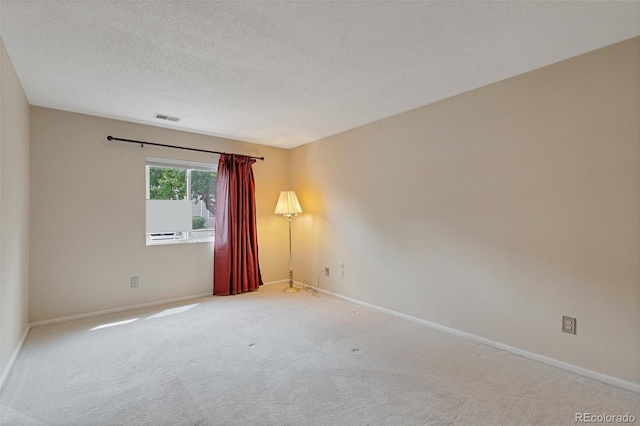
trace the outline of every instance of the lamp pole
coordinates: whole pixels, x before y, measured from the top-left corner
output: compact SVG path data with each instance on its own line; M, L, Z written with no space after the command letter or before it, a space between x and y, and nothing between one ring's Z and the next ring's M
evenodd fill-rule
M300 290L293 286L293 282L292 259L292 230L291 232L292 226L292 214L285 214L288 221L289 235L289 287L284 288L282 292L289 293L297 292Z

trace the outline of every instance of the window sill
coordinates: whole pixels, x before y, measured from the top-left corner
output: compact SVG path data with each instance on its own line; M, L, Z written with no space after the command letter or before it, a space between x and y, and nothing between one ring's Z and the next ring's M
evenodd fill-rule
M145 245L149 246L176 245L177 244L186 244L209 243L213 243L213 237L209 238L194 239L174 240L165 240L147 241Z

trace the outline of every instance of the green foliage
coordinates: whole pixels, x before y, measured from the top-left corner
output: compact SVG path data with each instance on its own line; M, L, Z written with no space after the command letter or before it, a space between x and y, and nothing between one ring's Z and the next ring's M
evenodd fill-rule
M204 202L207 209L213 216L215 213L215 197L217 172L211 172L196 170L191 170L191 197L197 205L199 201Z
M206 221L207 220L203 217L199 216L193 216L192 219L192 229L200 229L204 228Z
M150 200L183 200L187 198L187 169L150 166L149 171ZM191 170L191 198L196 205L199 202L203 202L208 211L213 215L215 214L215 196L217 172L212 172L197 170Z
M150 167L150 199L155 200L182 200L186 199L186 169L179 169L159 167Z

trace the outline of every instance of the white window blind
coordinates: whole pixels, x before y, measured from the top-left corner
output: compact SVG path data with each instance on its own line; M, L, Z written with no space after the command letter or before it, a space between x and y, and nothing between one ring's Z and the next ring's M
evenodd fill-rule
M146 200L146 233L182 232L190 231L192 226L192 202L189 200Z

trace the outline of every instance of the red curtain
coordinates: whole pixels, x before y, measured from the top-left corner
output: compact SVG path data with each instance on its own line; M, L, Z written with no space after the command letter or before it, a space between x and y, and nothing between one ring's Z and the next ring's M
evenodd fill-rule
M219 158L216 192L215 235L214 252L214 272L213 295L232 295L257 290L263 285L258 260L258 252L255 197L255 186L252 168L255 159L243 156L223 154Z

